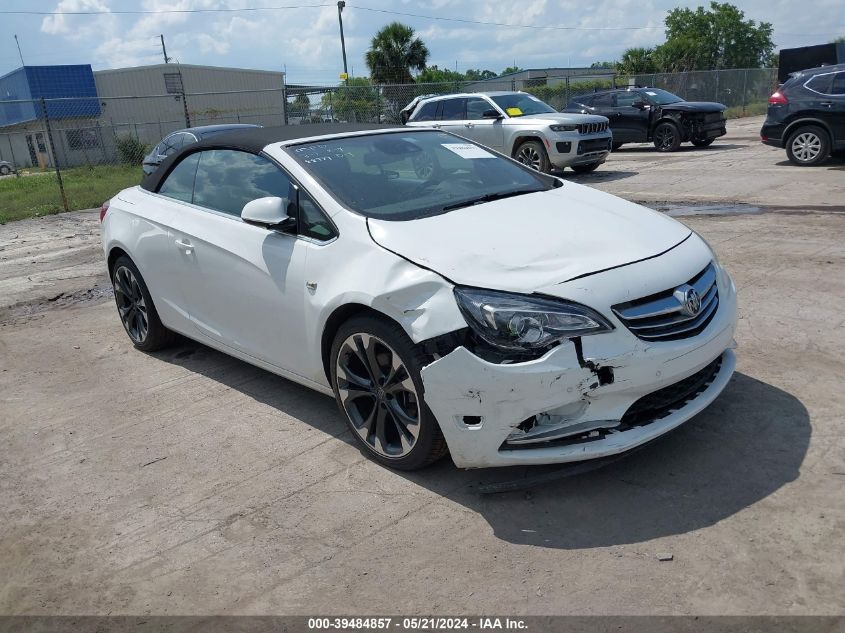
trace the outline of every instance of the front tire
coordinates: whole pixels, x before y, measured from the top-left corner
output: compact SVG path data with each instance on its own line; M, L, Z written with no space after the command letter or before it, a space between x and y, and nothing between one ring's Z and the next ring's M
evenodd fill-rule
M661 152L674 152L680 147L681 141L680 132L675 124L667 121L664 121L656 126L653 137L653 142L656 149Z
M616 151L622 147L623 145L623 143L613 142L611 148L612 146L612 151Z
M588 173L595 171L599 166L602 162L594 162L594 163L575 165L571 166L574 172L581 174Z
M700 148L705 148L710 146L714 142L715 138L710 138L708 139L694 139L691 141L694 146Z
M818 126L803 126L791 133L786 144L786 151L788 159L794 164L801 166L813 166L821 164L830 156L830 140L826 131Z
M11 174L11 168L5 165L1 165L3 166L0 166L0 175L5 176Z
M132 260L125 256L121 256L115 261L112 271L112 278L115 300L121 321L134 346L141 351L153 352L171 345L176 340L176 335L161 323L148 289L138 269Z
M546 150L541 142L533 140L529 140L520 144L514 156L519 162L536 170L545 173L549 173L551 169L551 165Z
M427 360L397 324L384 318L360 314L342 325L335 336L331 351L331 382L338 405L357 444L366 455L381 464L398 470L414 470L422 468L441 458L447 451L444 437L436 420L424 401L424 392L420 372Z

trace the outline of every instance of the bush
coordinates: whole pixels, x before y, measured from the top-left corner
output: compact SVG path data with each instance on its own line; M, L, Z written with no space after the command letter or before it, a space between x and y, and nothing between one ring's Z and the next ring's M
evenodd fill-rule
M131 135L126 135L122 136L118 136L115 140L121 163L129 165L140 165L144 157L148 152L150 147Z

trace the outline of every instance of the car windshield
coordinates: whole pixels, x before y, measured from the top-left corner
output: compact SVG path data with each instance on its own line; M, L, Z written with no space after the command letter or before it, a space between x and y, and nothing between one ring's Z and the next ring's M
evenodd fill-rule
M553 108L532 95L523 93L510 94L491 96L490 98L503 110L511 117L516 117L528 115L551 113L557 112Z
M666 105L683 101L684 99L674 94L664 90L656 88L647 88L642 90L642 92L650 102L656 105Z
M346 207L367 217L391 220L409 220L445 213L458 208L501 198L546 190L555 186L549 179L498 155L476 144L444 132L420 131L375 134L324 140L292 146L289 150L295 159L318 180L333 197Z

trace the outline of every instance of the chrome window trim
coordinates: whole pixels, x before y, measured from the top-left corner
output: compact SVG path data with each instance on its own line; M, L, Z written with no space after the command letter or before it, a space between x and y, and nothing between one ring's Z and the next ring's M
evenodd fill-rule
M826 93L815 90L807 85L816 78L831 75L835 75L841 73L845 74L845 70L837 70L833 71L824 73L818 73L808 78L802 85L803 87L812 92L819 95L833 97L838 97L840 98L845 97L843 94ZM831 83L832 86L832 80Z

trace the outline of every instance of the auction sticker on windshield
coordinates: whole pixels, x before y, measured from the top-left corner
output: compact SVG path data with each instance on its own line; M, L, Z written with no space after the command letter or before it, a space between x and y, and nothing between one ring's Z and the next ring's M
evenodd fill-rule
M495 156L482 148L473 144L451 144L442 144L443 147L462 157L467 159L486 158L495 158Z

